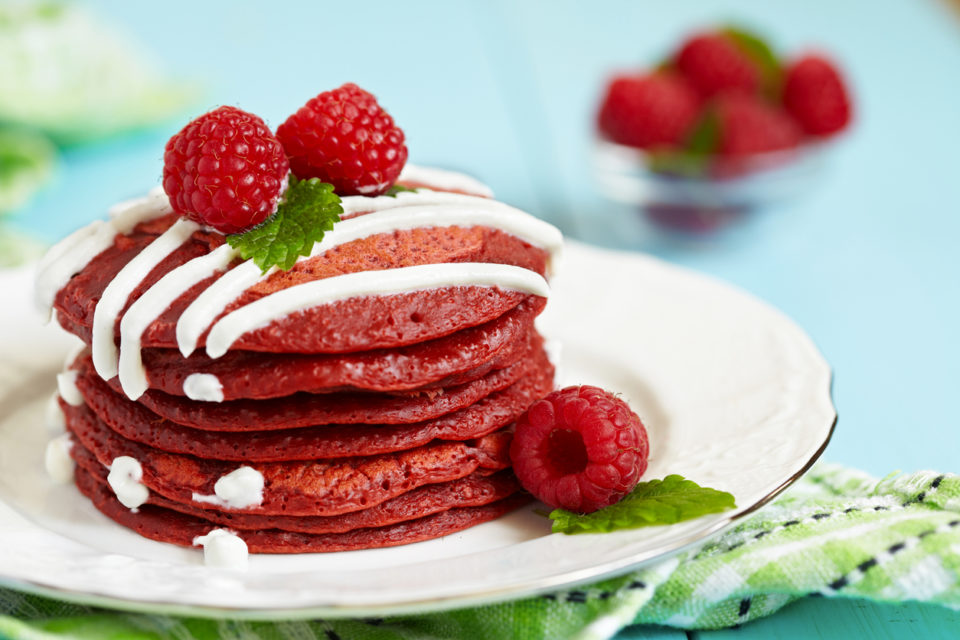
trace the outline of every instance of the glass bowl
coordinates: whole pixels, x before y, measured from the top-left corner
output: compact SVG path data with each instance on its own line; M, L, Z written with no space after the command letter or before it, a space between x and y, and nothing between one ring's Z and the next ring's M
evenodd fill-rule
M656 225L670 229L692 232L710 231L727 225L758 209L802 194L814 184L822 168L826 144L819 142L808 143L795 149L755 154L742 158L699 158L674 153L654 152L622 145L598 137L594 144L593 165L596 179L602 192L612 200L636 206Z

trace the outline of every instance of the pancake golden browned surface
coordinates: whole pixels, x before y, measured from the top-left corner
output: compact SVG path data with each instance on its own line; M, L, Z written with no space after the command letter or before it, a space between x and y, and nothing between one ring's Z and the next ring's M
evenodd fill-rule
M71 438L77 488L106 516L150 539L190 546L217 528L237 538L255 553L296 553L394 546L445 535L492 519L528 501L510 469L509 450L513 423L531 404L552 390L554 370L533 321L545 306L550 263L559 248L560 233L542 221L468 189L433 184L430 170L409 181L419 189L388 196L342 198L342 220L305 256L286 269L261 270L242 258L217 231L187 222L172 213L163 193L121 207L110 223L98 223L64 241L41 265L37 294L55 309L56 322L86 343L59 377L60 407Z

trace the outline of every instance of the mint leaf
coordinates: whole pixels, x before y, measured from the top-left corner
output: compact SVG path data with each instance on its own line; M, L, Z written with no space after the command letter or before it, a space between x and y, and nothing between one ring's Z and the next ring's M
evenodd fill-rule
M671 149L655 150L648 153L648 166L651 171L672 176L696 178L705 176L718 147L720 138L720 123L715 111L711 106L707 106L684 143L681 149Z
M714 154L719 146L720 136L720 124L715 109L707 107L688 137L684 148L688 153L703 156L708 156Z
M262 224L244 232L227 236L227 242L245 259L251 259L265 272L275 265L284 271L290 269L301 255L309 255L315 243L322 239L325 232L331 230L343 212L340 199L333 191L333 186L316 178L298 182L293 176L276 213Z
M676 523L709 514L721 512L736 506L734 496L729 493L703 487L678 475L670 475L662 480L653 480L638 484L633 491L619 502L590 514L579 514L561 509L553 510L548 516L554 521L552 531L569 534L610 532L617 530Z
M416 189L407 187L399 184L395 184L389 188L387 192L383 195L391 197L396 197L399 193L404 192L414 192L418 190Z
M780 60L766 41L755 33L741 27L732 25L725 28L720 32L733 42L735 46L751 59L761 72L761 88L766 97L775 100L779 96L783 80L783 70Z

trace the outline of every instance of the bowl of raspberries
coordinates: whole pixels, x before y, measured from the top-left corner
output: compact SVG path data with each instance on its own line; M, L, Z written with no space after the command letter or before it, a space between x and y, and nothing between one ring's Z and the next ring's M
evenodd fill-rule
M632 70L614 75L606 85L597 113L594 165L598 183L608 197L641 207L651 220L661 226L688 231L706 231L720 227L757 208L805 191L821 168L823 155L830 142L850 125L853 107L848 87L836 63L823 53L809 52L793 57L780 57L761 37L741 28L729 27L700 32L686 38L674 52L651 69Z

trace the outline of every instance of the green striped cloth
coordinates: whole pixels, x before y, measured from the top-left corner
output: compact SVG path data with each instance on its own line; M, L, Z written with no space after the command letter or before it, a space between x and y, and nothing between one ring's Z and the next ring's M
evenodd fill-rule
M308 638L354 640L434 638L609 638L629 624L657 624L689 629L712 629L738 625L774 612L795 599L813 595L890 602L914 600L960 609L960 476L930 472L888 476L880 481L861 472L822 463L771 505L700 549L621 577L585 587L509 603L443 613L381 619L263 623L195 619L111 612L0 590L0 636L18 640L131 638L180 640L230 638L257 639Z

